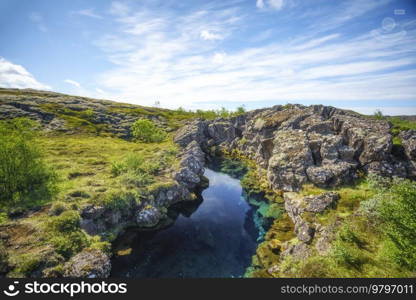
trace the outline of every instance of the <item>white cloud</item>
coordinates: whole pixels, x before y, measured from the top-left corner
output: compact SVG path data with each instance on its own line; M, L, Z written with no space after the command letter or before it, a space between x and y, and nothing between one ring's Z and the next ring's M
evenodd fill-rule
M130 11L129 7L124 3L123 2L115 1L113 2L112 3L110 9L110 13L117 16L123 16L127 15Z
M15 64L1 57L0 58L0 86L7 88L30 88L44 90L48 90L52 88L47 85L41 83L35 79L33 75L28 72L23 66Z
M375 113L376 109L380 110L383 114L384 115L388 115L392 116L399 115L416 115L416 107L411 107L403 106L405 107L397 106L381 106L377 108L373 106L367 106L363 107L357 106L346 106L348 107L343 107L343 108L352 110L363 114L372 115Z
M200 37L205 40L219 40L223 39L223 36L219 35L221 34L211 32L207 30L204 30L200 32Z
M247 16L237 9L225 11L202 9L189 14L175 17L166 12L136 11L126 8L127 14L118 18L116 32L101 38L96 44L106 53L108 61L115 65L112 69L100 74L97 79L99 89L106 92L100 96L151 106L157 98L165 108L184 106L192 108L218 104L264 101L274 101L278 103L310 101L317 103L325 101L372 101L376 103L398 99L413 101L416 94L416 73L412 67L415 63L416 33L408 29L408 35L399 40L381 42L373 37L370 32L354 37L344 36L337 32L320 33L320 29L308 30L308 35L298 36L289 41L271 43L251 48L247 45L241 48L223 49L216 43L206 43L200 33L219 34L224 38L232 37L235 30L240 29L242 23L247 22ZM266 30L266 36L276 33Z
M94 9L90 8L89 9L85 9L73 12L75 14L79 15L93 18L98 19L102 19L103 17L95 12Z
M36 12L33 12L29 14L29 18L37 27L40 31L45 32L47 31L47 28L45 24L44 25L44 20L42 15Z
M223 64L225 61L226 57L226 53L222 52L220 53L215 53L212 59L213 63L218 64Z
M261 9L264 8L264 1L262 0L257 0L256 3L256 7Z
M280 10L283 8L284 4L284 0L257 0L256 3L256 7L260 9L264 9L267 7L274 10Z
M299 46L293 48L296 50L303 50L316 47L328 41L338 38L341 35L339 34L331 34L326 36L325 36L315 39L310 40L307 42Z
M274 9L279 10L283 8L284 2L283 0L269 0L268 2L270 7Z
M65 81L64 79L64 82L74 86L78 88L82 88L81 87L80 83L79 83L76 81L70 79L66 79Z

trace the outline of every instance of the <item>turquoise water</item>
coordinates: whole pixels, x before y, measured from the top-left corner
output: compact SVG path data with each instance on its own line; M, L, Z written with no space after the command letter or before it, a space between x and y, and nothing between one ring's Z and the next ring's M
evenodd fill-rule
M255 251L258 244L259 231L256 227L253 216L254 210L243 197L242 188L238 179L234 179L227 175L207 169L204 174L210 181L208 188L202 192L202 203L193 207L181 207L176 209L177 218L173 225L165 229L154 232L130 232L124 238L129 244L132 250L130 255L119 256L113 259L112 277L149 278L178 278L237 277L241 277L251 262L251 258Z

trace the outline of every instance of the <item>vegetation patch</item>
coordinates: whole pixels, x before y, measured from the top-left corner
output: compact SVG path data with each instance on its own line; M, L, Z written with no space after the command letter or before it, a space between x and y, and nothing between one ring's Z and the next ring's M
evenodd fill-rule
M56 191L56 173L45 163L44 154L39 147L37 141L37 123L26 119L13 119L12 121L0 121L0 208L10 212L10 207L15 209L21 207L26 208L38 205L52 198Z

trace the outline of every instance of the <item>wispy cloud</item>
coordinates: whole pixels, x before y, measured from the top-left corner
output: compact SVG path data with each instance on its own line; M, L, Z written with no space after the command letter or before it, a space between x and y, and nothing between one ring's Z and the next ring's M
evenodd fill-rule
M114 1L111 3L110 12L112 14L118 16L124 16L128 14L129 12L129 7L125 3L118 1Z
M29 20L35 24L40 31L45 32L48 30L45 24L44 25L44 20L42 15L40 13L36 12L33 12L29 14Z
M261 9L264 8L265 4L264 5L264 0L256 0L256 7Z
M44 90L48 90L52 88L47 85L41 83L35 79L33 75L28 72L23 66L13 63L1 57L0 58L0 87L11 88L30 88Z
M112 7L117 17L118 26L115 33L101 37L96 43L107 55L107 59L114 64L114 68L100 74L98 78L99 89L108 97L115 99L123 99L142 104L152 104L156 98L166 107L197 107L205 103L240 103L258 101L292 102L337 100L354 101L390 101L394 99L414 100L416 93L416 78L414 54L416 50L416 24L410 24L407 29L407 35L397 40L382 40L374 37L370 30L351 36L344 35L336 29L343 24L382 4L371 0L369 4L360 4L354 9L350 8L348 17L342 17L343 11L334 12L330 19L325 13L313 16L327 22L325 31L320 28L312 29L287 41L274 40L270 38L274 33L272 28L264 30L265 39L272 41L254 46L223 48L223 43L233 41L234 35L251 18L238 8L216 10L215 6L204 7L179 16L173 15L168 11L160 12L145 10L137 11L125 5ZM257 1L257 6L272 6L278 7L278 2ZM206 40L216 40L218 43L207 43Z
M65 79L67 80L64 80L64 82L74 86L77 88L81 88L81 84L74 80L69 79Z
M76 11L73 11L72 14L83 16L84 16L97 19L102 19L103 17L99 14L96 13L94 9L90 8L86 9L84 9Z
M271 9L276 10L280 10L283 8L284 4L284 0L256 0L256 7L260 9L270 8Z
M224 38L223 36L217 33L211 32L207 30L202 30L200 34L200 37L205 40L220 40Z

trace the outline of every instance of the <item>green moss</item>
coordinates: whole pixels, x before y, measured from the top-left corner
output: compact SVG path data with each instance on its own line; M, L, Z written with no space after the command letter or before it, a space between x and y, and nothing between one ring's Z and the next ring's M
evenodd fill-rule
M58 216L52 217L47 220L44 225L44 230L47 236L48 242L53 246L57 253L58 253L66 258L70 257L81 250L88 245L88 238L86 234L81 230L80 225L80 221L81 219L79 213L75 211L66 211Z
M81 219L79 213L75 211L66 211L61 214L61 215L53 217L50 218L46 223L46 230L50 232L56 232L67 233L71 232L76 231L80 228L80 221Z
M100 205L104 206L106 208L114 210L123 210L127 209L132 206L130 205L133 203L138 203L139 201L139 197L137 193L137 192L132 191L128 192L125 192L117 190L114 190L107 193L106 196L97 200L97 204Z
M225 159L221 161L220 167L220 171L229 175L232 177L236 178L240 178L246 174L247 172L247 167L244 162L237 160Z
M90 237L89 244L90 245L86 248L89 250L91 250L96 249L94 250L99 250L109 255L111 254L111 244L107 241L102 241L101 237L99 236L92 236L94 237Z
M0 225L3 224L7 223L9 221L8 214L4 212L0 212Z
M13 257L13 258L10 263L14 266L13 272L8 276L12 277L26 277L30 276L31 273L38 268L41 262L39 257L33 255L29 253L27 254L21 254Z

